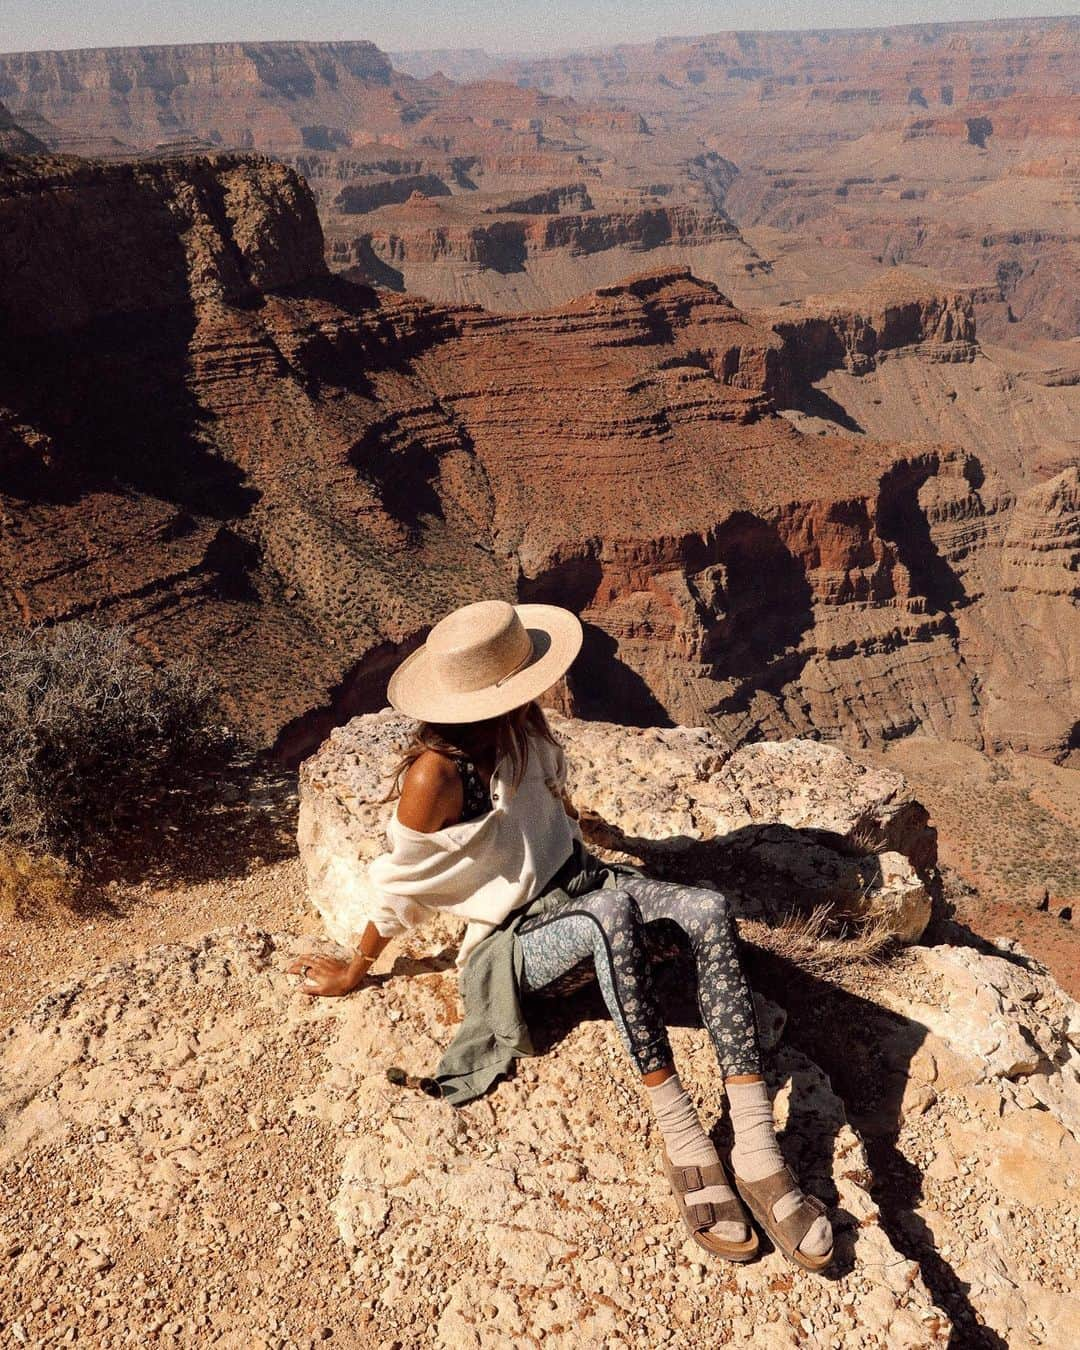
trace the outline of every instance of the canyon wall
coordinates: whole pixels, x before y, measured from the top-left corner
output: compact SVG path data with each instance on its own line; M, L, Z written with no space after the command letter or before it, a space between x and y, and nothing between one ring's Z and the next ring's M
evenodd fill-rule
M340 716L382 704L386 672L444 610L484 593L567 604L586 620L586 648L567 695L580 712L634 722L712 722L734 741L804 732L867 741L917 730L1067 758L1076 751L1076 462L1024 478L1009 457L921 440L903 445L819 416L814 363L852 381L892 368L964 369L984 359L973 337L970 301L901 289L827 306L748 314L684 269L641 275L542 314L498 316L380 293L328 273L312 195L294 172L266 161L220 156L151 164L9 161L0 172L0 323L12 353L0 377L0 619L8 629L80 616L130 624L151 653L197 651L220 676L235 720L291 755L309 747ZM1031 609L1038 608L1041 670L1037 694L1026 675Z
M416 305L382 312L368 292L329 285L313 201L302 179L277 164L224 157L157 164L97 165L16 161L0 174L0 324L9 354L0 377L0 562L3 623L8 627L89 615L104 623L130 623L151 653L201 653L230 695L230 715L265 739L326 694L366 656L376 660L385 643L410 639L438 606L468 589L506 591L505 575L475 543L486 508L486 486L459 434L406 372L411 344L432 342L449 319ZM426 530L419 523L435 502L439 515ZM397 483L399 462L413 481Z
M270 42L0 54L0 93L17 115L37 119L52 150L105 158L195 150L259 150L296 167L310 180L327 235L329 261L336 267L360 267L360 277L456 302L463 300L516 309L559 302L635 269L638 251L697 244L699 256L660 256L657 263L707 263L699 246L739 236L712 198L712 177L734 173L690 136L655 140L640 112L550 96L513 83L483 80L459 87L440 75L420 81L393 69L388 58L369 43L276 43ZM433 221L431 211L400 214L403 204L452 198L450 217ZM605 254L600 268L574 267L575 257ZM575 223L560 218L575 194L580 217ZM754 254L740 243L733 273ZM546 270L530 266L534 256L552 260ZM584 190L587 182L600 192L595 201ZM515 221L492 221L505 212Z
M6 107L0 102L0 157L34 155L44 153L46 149L45 145L16 122Z
M743 280L764 264L727 217L710 208L694 205L608 203L604 210L590 200L587 212L558 209L574 189L567 187L506 204L497 199L478 214L473 203L461 207L461 199L414 194L402 204L375 210L361 218L362 233L334 228L329 250L330 265L344 269L352 279L451 302L478 303L497 310L541 309L568 302L586 290L614 282L642 267L691 267L712 279Z
M850 252L886 265L918 265L950 284L981 286L980 320L984 333L1018 347L1033 340L1072 339L1080 325L1080 239L1076 226L1080 184L1076 148L1080 117L1080 19L1064 17L800 32L718 33L508 63L500 72L551 94L639 109L658 135L694 128L703 145L738 164L738 176L718 187L717 202L746 234L763 225L782 231L802 248L824 247L838 266Z
M172 140L194 137L225 146L288 150L304 145L302 126L338 121L344 136L359 112L372 129L392 130L409 114L419 87L407 77L396 75L384 54L370 42L298 43L220 43L29 52L0 55L0 96L16 115L25 107L49 119L59 140L55 148L76 151L88 146L147 149Z
M443 70L471 83L455 84L423 55L404 73L370 43L236 43L0 55L0 95L22 127L55 150L97 156L236 148L269 152L300 170L313 185L331 264L372 282L440 301L515 311L551 307L645 267L689 266L745 307L796 300L828 284L845 290L899 266L918 269L935 284L975 288L982 334L1014 347L1071 339L1080 324L1077 139L1080 98L1080 23L1066 18L797 33L723 33L512 63L497 64L479 53L444 54ZM560 222L573 186L588 190L577 225Z
M502 71L552 94L592 97L607 93L634 102L651 82L676 106L681 98L722 92L735 99L747 88L780 98L791 87L813 88L818 103L954 107L972 96L985 97L1042 84L1052 91L1069 92L1070 70L1062 64L1061 53L1076 50L1080 28L1073 16L861 27L766 31L724 31L698 36L671 36L640 44L627 43L503 64Z

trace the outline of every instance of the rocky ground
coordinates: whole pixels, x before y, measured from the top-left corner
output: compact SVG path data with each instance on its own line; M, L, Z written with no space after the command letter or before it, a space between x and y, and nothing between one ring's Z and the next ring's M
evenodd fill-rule
M897 741L872 755L872 761L901 772L919 799L929 807L939 835L939 857L957 918L988 938L999 935L1019 941L1045 964L1073 997L1080 996L1080 772L1039 759L1007 753L992 758L968 746L916 737Z
M297 801L295 773L236 764L205 779L167 786L154 801L146 803L142 825L132 827L113 850L92 860L84 885L65 905L28 891L17 897L0 885L0 1026L28 1012L43 994L77 972L101 968L161 942L192 939L220 926L242 923L299 931L311 920L295 846Z
M345 1002L307 1003L283 973L296 938L236 926L196 941L166 944L61 986L4 1037L3 1246L6 1328L14 1344L133 1345L157 1334L168 1343L293 1346L332 1340L345 1345L715 1345L758 1336L764 1345L945 1345L952 1324L969 1344L1062 1346L1076 1343L1075 1238L1080 1211L1069 1180L1080 1160L1059 1099L1065 1070L991 1061L984 1083L964 1042L981 997L1031 1000L1025 1020L1058 1057L1075 1060L1059 1030L1068 1010L1045 978L967 949L908 952L889 970L827 988L761 967L754 979L793 1011L769 1062L790 1158L810 1185L833 1204L840 1256L836 1278L824 1281L793 1270L774 1252L746 1270L708 1264L683 1239L655 1161L657 1141L610 1025L593 999L563 1011L550 1050L489 1098L460 1111L386 1083L387 1066L428 1067L457 1015L453 972L427 939L397 951L372 985ZM678 1059L712 1120L723 1105L705 1042L673 977L666 992ZM841 1019L858 1032L844 1043L852 1060L843 1096L814 1059ZM920 1001L943 1003L944 983L967 991L974 1008L927 1032ZM762 1020L775 1036L785 1017L773 1004Z
M773 1251L746 1269L711 1262L684 1240L656 1162L657 1138L602 1006L589 992L551 1013L541 1054L487 1098L461 1110L387 1083L386 1068L429 1069L459 1016L449 930L436 926L388 949L371 983L347 1001L308 1002L283 969L319 926L306 904L299 864L234 831L237 877L223 883L198 877L194 847L186 883L112 890L119 913L45 931L25 921L9 926L4 964L6 1029L0 1036L0 1328L5 1344L359 1346L649 1345L880 1346L1072 1346L1080 1333L1076 1259L1080 1170L1079 1011L1040 967L1009 945L963 945L964 931L948 924L882 966L813 976L776 953L748 949L786 1152L809 1186L833 1206L839 1261L830 1280L799 1273ZM843 827L837 783L916 857L926 840L892 774L817 755L830 791L795 783L787 750L785 783L769 784L758 758L711 766L652 823L669 838L670 812L731 809L732 797L799 830L825 809ZM644 840L654 787L634 766L708 765L708 743L685 732L634 733L604 781L592 769L605 732L592 727L580 741L575 770L579 797L622 801L626 837ZM724 1142L723 1098L680 968L664 973L664 996L680 1066ZM280 783L241 818L288 818L289 787Z

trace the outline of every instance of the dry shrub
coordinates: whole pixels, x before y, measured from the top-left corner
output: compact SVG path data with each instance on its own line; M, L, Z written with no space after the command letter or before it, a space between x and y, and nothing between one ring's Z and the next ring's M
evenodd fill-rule
M0 921L9 922L14 919L29 920L47 920L74 907L79 892L81 880L78 869L64 859L0 842Z
M0 638L0 841L32 851L79 859L124 821L137 815L149 791L188 756L201 754L227 735L216 717L217 698L213 680L188 659L152 663L125 630L77 622Z
M878 823L864 818L858 821L842 842L842 851L852 856L870 856L887 851L890 847Z
M812 976L836 981L853 969L883 964L897 945L895 937L884 920L879 917L861 921L845 920L839 924L830 906L819 906L807 914L792 913L776 926L756 921L740 922L740 932L748 942Z

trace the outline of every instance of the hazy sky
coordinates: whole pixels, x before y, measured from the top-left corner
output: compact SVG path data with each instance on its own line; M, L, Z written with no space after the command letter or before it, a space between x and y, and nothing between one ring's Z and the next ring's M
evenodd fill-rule
M0 0L0 51L245 39L324 39L367 38L386 50L452 46L482 46L491 51L535 51L622 41L645 41L666 34L693 34L735 28L785 28L869 26L913 22L1074 13L1047 0L1027 5L1021 0L835 0L817 5L776 0L577 0L163 0Z

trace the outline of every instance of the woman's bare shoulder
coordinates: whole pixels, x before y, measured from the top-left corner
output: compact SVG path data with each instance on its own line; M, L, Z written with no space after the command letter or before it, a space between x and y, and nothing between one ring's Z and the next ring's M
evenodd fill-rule
M410 766L404 778L397 810L398 821L408 828L423 832L431 832L439 829L460 815L462 802L462 785L456 765L449 757L432 750L425 750Z

